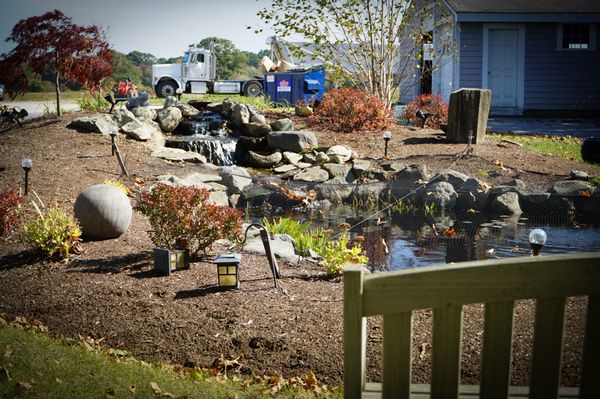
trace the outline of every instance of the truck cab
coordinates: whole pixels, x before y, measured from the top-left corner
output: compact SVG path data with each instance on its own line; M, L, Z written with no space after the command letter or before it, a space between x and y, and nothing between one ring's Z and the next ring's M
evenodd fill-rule
M214 93L219 94L240 94L250 96L257 96L262 94L262 79L216 81L216 56L209 50L195 47L191 47L183 54L182 64L159 64L153 65L153 85L157 96L162 98L175 95L179 92L198 94Z

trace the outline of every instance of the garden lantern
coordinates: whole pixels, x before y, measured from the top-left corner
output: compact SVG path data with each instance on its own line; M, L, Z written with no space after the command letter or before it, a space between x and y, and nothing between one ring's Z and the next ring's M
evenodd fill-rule
M390 131L385 131L383 134L383 138L385 142L384 153L384 157L386 157L387 159L388 145L390 138L391 140L392 134Z
M240 288L239 275L239 265L241 261L241 254L237 253L230 254L220 254L214 259L217 266L218 286L224 288Z
M32 159L27 157L22 159L21 164L23 169L25 173L24 186L24 194L27 195L28 193L28 174L32 167Z
M539 251L542 249L546 242L547 236L544 230L540 229L535 229L530 232L529 237L529 242L531 247L533 251L533 255L535 256L539 255Z

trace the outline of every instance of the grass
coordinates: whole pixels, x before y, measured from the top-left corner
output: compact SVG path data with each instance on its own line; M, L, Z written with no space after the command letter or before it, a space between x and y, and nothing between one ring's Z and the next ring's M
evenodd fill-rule
M510 140L521 144L526 148L541 153L561 157L569 160L573 160L581 163L585 163L581 157L580 148L582 139L570 136L542 136L514 135L492 134L489 136L498 140Z
M3 324L0 328L0 398L88 398L151 398L155 397L188 398L260 398L267 397L290 398L341 398L340 391L325 391L320 393L302 388L295 379L295 385L286 380L275 377L259 383L249 380L220 377L210 377L208 373L194 369L182 369L178 371L173 367L152 365L131 358L124 350L102 349L89 341L56 341L40 331L45 329L39 325L32 327L39 332L26 331L23 327ZM310 379L302 382L310 384Z

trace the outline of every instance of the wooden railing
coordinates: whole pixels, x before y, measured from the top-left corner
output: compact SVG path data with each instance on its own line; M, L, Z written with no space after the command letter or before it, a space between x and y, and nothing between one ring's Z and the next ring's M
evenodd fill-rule
M445 399L463 397L499 398L524 397L543 399L562 397L600 398L600 253L509 258L501 260L467 262L454 265L433 266L409 270L368 275L362 266L352 265L344 269L344 389L346 398L392 398L396 399L421 398ZM580 387L567 389L559 387L565 305L566 297L588 296L588 305ZM536 299L535 328L530 387L509 387L515 300ZM484 336L480 386L459 386L462 327L462 306L471 303L485 303ZM432 369L431 386L411 385L412 345L412 310L433 308ZM383 368L381 384L366 384L365 377L366 317L383 315Z

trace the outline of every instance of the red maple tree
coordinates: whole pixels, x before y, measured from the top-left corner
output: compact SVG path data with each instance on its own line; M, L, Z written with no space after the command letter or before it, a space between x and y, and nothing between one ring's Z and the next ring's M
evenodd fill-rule
M53 72L56 91L57 115L60 115L60 81L67 81L79 84L92 91L98 89L103 79L112 73L112 56L108 43L104 39L104 34L98 26L80 26L73 23L71 18L66 16L59 9L40 15L21 20L13 27L11 34L6 40L16 43L16 47L8 53L0 55L0 73L7 92L11 98L26 92L28 85L28 80L25 71L27 67L40 75L48 71Z

